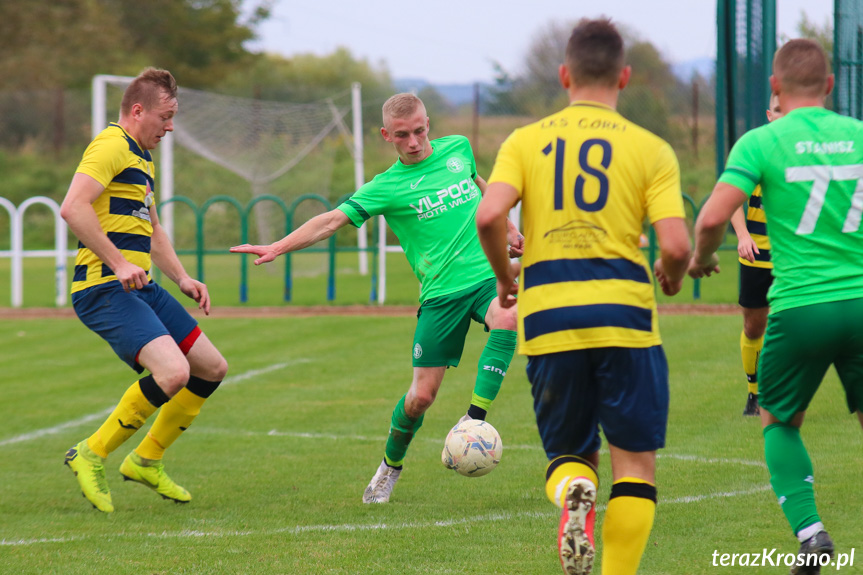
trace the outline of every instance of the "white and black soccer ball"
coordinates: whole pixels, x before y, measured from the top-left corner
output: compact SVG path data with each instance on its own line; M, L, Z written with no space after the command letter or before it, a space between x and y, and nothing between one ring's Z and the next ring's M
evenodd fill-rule
M451 429L446 438L444 449L442 453L442 461L444 465L467 477L478 477L490 473L500 462L503 448L500 436L496 429L486 421L471 419L459 423Z

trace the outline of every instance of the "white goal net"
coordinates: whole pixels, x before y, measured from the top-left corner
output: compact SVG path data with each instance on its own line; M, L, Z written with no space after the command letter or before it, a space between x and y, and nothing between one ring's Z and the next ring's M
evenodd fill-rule
M289 206L304 194L314 194L333 202L332 177L336 155L346 153L353 159L354 189L364 184L360 88L356 83L351 90L322 101L307 103L276 102L228 96L180 87L178 94L180 109L174 123L174 132L164 139L155 153L158 157L159 197L163 203L176 194L191 198L198 206L213 196L231 196L244 206L253 199L264 195L277 197ZM94 136L111 121L117 121L123 91L133 77L99 75L93 78L93 111L92 130ZM254 218L249 218L249 241L253 243L269 243L282 236L284 231L283 212L267 201L255 203ZM163 225L172 239L179 233L188 235L188 226L174 227L174 202L159 210ZM368 273L366 227L357 236L360 273ZM315 202L298 205L294 223L302 222L323 208ZM221 168L215 169L200 157Z

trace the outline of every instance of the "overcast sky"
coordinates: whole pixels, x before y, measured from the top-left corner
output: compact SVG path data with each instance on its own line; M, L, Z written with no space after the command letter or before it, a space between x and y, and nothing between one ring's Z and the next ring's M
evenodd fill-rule
M532 37L552 21L568 22L584 17L607 16L634 29L657 46L671 63L678 63L716 55L716 2L712 0L445 0L418 2L375 0L317 0L307 1L275 0L272 17L260 29L260 40L252 44L251 48L289 56L299 53L330 54L339 46L347 47L356 58L364 58L374 65L385 64L394 78L420 78L436 83L466 83L492 80L494 76L493 60L501 63L506 71L518 73ZM777 0L777 25L779 32L794 38L803 11L820 26L832 18L833 0Z

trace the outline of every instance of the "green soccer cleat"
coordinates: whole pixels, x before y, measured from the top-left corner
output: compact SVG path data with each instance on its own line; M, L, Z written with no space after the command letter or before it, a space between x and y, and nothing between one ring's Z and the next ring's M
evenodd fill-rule
M85 440L66 451L64 462L75 474L83 495L96 509L105 513L110 513L114 511L110 491L106 478L103 460L95 454L88 458L85 454L93 453L87 448L81 448Z
M132 451L124 460L121 465L119 470L125 481L135 481L153 489L165 499L169 499L179 503L188 503L192 498L188 491L174 482L164 471L164 465L160 460L154 461L148 465L143 464L142 458Z

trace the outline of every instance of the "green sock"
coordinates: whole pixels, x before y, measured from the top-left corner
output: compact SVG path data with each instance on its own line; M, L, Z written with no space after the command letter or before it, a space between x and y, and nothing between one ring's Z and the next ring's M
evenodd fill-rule
M490 408L500 389L504 377L515 352L517 336L515 331L499 329L495 329L490 331L487 343L479 359L477 376L472 397L471 404L487 412Z
M795 535L806 527L820 521L815 502L813 471L811 461L800 436L799 429L783 423L776 423L766 427L763 432L765 443L765 458L771 477L771 484L786 517Z
M413 419L408 416L405 410L405 396L403 396L397 404L392 414L391 425L385 451L385 460L387 464L393 467L398 467L403 464L408 447L416 432L422 425L424 414L417 419Z

